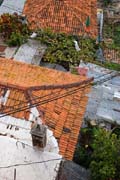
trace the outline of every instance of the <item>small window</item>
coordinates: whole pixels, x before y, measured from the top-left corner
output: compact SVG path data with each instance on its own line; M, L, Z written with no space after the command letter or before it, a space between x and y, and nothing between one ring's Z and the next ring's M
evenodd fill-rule
M1 6L4 0L0 0L0 6Z

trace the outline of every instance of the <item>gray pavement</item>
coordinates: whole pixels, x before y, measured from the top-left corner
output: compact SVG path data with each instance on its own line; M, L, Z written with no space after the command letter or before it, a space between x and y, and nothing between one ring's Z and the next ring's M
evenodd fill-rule
M14 14L13 13L15 12L19 14L23 14L22 13L24 7L24 3L25 5L26 0L4 0L1 6L0 7L0 15L4 13Z
M105 122L112 124L116 123L116 124L120 125L120 74L119 74L115 77L111 76L116 73L117 74L115 71L108 70L99 66L92 64L88 63L88 64L81 63L80 66L88 69L88 74L87 72L88 77L95 77L95 78L104 80L105 78L109 76L109 80L104 81L99 84L92 87L92 91L91 92L88 96L89 96L89 99L85 115L85 119L90 120L88 121L94 120L98 123ZM107 74L109 75L104 75Z

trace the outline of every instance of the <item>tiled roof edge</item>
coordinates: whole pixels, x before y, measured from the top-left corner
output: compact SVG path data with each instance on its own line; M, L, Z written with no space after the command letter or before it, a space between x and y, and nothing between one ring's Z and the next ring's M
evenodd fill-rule
M57 89L62 88L60 89L66 88L64 89L75 87L77 87L81 85L87 84L93 81L94 80L93 76L92 78L89 78L86 80L81 81L73 83L65 84L51 85L36 86L32 86L27 89L30 90L44 90Z
M0 82L0 87L6 88L17 89L22 91L31 90L29 91L33 90L37 90L35 91L40 90L46 90L57 89L61 88L59 89L65 89L69 88L78 87L78 86L87 84L93 81L94 80L93 76L92 78L89 78L85 80L77 82L66 84L61 84L53 85L55 84L49 85L35 86L27 87L16 85L18 84L14 85L9 83Z
M0 88L4 88L15 89L22 91L24 91L28 89L27 87L20 86L16 84L17 85L8 83L2 82L0 82Z

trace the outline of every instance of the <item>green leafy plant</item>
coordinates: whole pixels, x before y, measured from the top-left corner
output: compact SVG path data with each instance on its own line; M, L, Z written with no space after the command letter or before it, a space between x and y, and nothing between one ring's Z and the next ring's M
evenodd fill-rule
M92 157L91 156L93 151L91 145L91 144L93 137L94 132L94 128L88 127L84 128L81 129L80 138L79 145L77 146L74 158L74 161L79 164L85 167L85 168L89 168L91 160L92 160Z
M115 24L114 25L114 42L116 45L116 46L120 47L120 22Z
M90 168L89 167L91 160L91 154L88 149L86 145L86 147L80 146L78 146L76 152L77 156L76 154L76 157L74 157L74 161L78 164L81 165L86 168Z
M108 6L111 2L111 0L105 0L103 1L104 5L104 6Z
M103 129L98 129L100 130L97 130L94 136L94 139L92 144L93 152L92 156L92 160L90 164L90 168L92 177L93 180L103 180L114 179L116 175L118 170L117 169L116 165L120 162L117 162L117 159L119 159L120 145L120 140L118 140L116 135L114 134L113 133L110 137L110 132L107 131ZM118 178L120 178L119 176Z
M7 41L8 43L8 44L16 46L14 45L21 45L21 43L24 43L26 38L30 31L27 25L27 24L22 23L21 15L20 17L19 15L15 13L12 15L8 14L4 14L0 16L0 32L6 43Z
M11 46L19 46L27 41L27 37L25 36L24 36L18 32L19 33L15 32L12 32L12 33L8 41L7 42L8 45Z
M43 57L42 61L46 62L55 63L62 65L68 70L69 70L69 68L76 66L79 64L81 59L85 62L90 62L101 66L107 68L120 71L120 67L119 64L107 62L103 63L96 61L96 51L99 47L99 46L104 49L105 48L107 47L105 43L100 43L102 44L97 45L94 39L86 38L79 36L65 35L67 34L61 33L55 33L53 32L49 29L41 29L37 31L38 35L37 39L41 41L40 42L46 45L47 47L47 49ZM78 40L77 41L81 50L80 51L76 51L75 47L74 40Z
M93 59L95 56L95 51L94 44L95 46L95 41L91 39L83 39L82 37L76 37L71 35L67 35L63 33L53 33L50 29L47 29L43 30L39 30L38 33L38 38L42 43L47 45L48 48L47 49L45 55L44 53L43 61L46 61L52 63L57 63L63 65L67 64L67 66L72 65L78 65L80 61L80 59ZM76 51L74 41L77 38L78 42L79 45L81 49L80 51Z
M105 41L105 47L112 48L118 50L120 50L120 22L114 23L114 24L106 22L104 27L103 30ZM110 40L111 38L111 42L107 42L107 40Z
M87 128L83 128L81 132L80 144L77 149L76 154L77 154L74 160L81 165L91 170L91 179L94 180L119 180L120 178L120 141L119 136L118 136L112 132L112 133L100 128L96 127L92 128L93 127L89 127Z

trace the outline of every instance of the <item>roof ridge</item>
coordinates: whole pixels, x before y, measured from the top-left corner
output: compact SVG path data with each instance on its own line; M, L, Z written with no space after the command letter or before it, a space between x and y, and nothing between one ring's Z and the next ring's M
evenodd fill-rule
M63 155L63 157L67 159L72 160L77 142L80 128L83 121L84 115L86 108L88 100L88 93L90 92L93 78L89 78L81 76L73 75L69 73L62 72L44 68L37 67L37 66L10 60L4 58L0 58L0 93L3 97L0 109L1 113L1 117L7 116L9 115L14 117L20 119L30 120L30 116L33 115L33 121L37 117L42 119L43 123L48 126L49 129L53 131L54 137L58 140L59 146L59 153ZM34 112L30 109L34 107L38 107L38 115L34 116Z
M15 84L16 85L9 83L0 82L0 87L3 87L12 89L16 89L22 91L24 91L31 90L29 91L33 90L31 91L35 90L33 91L44 90L59 89L66 89L76 87L87 84L91 83L94 79L93 76L92 78L88 78L88 79L76 82L65 84L56 84L58 85L53 84L49 85L35 86L27 86L29 87L25 86L22 86Z
M33 91L37 90L35 91L40 90L49 90L54 89L58 89L62 88L60 89L66 88L64 89L76 87L86 84L90 83L94 80L93 76L92 78L88 78L88 79L76 82L67 84L61 84L53 85L55 84L50 85L36 86L32 86L27 89L30 90L35 90Z

